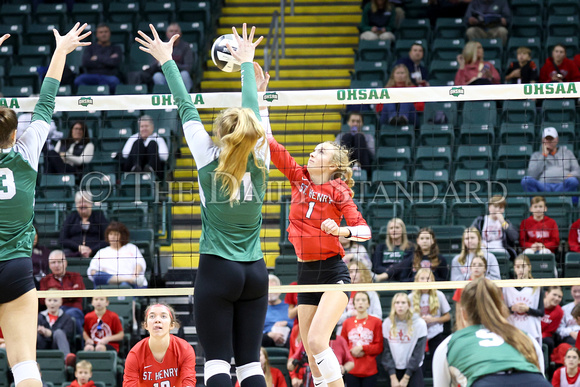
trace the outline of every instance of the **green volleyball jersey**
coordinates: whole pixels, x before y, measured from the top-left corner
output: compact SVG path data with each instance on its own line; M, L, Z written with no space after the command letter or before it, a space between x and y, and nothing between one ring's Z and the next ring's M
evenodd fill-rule
M201 204L202 228L202 234L200 240L200 253L217 255L224 258L237 261L255 261L263 257L260 244L260 232L262 221L261 209L266 189L267 177L267 171L255 165L253 157L250 155L240 189L239 201L232 203L222 190L222 181L215 178L215 170L218 165L218 158L199 170L199 180Z
M55 105L55 98L59 84L57 80L45 77L38 102L35 108L31 124L16 142L13 148L4 149L0 150L0 262L16 258L31 257L35 233L32 225L34 217L34 199L38 162L41 151L49 132L52 113Z
M239 191L238 201L232 203L222 190L222 180L216 178L215 173L219 163L220 148L215 145L203 126L196 109L185 89L180 74L174 61L169 61L163 64L162 68L177 105L183 124L184 135L195 161L198 171L199 190L201 203L202 233L200 240L200 253L216 255L229 260L243 262L255 261L263 258L260 243L260 232L262 221L261 209L266 189L270 159L269 147L265 138L258 141L254 150L258 166L252 154L248 157L246 172L243 176ZM254 72L252 63L242 63L242 106L252 109L260 121Z
M483 376L509 370L534 373L540 372L536 366L529 362L522 354L509 344L505 342L503 338L487 329L482 325L473 325L456 332L451 337L447 346L447 361L454 377L463 387L465 379L470 387L477 379Z

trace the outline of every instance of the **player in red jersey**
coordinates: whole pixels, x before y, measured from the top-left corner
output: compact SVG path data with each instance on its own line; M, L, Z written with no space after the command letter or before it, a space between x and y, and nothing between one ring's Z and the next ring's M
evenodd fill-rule
M123 382L123 387L189 387L196 386L195 355L193 348L188 342L169 333L178 324L175 319L175 314L172 308L165 304L157 304L147 307L145 314L144 328L149 332L150 336L142 340L132 348L126 359Z
M292 183L292 197L289 219L288 235L298 257L298 284L338 284L351 283L348 269L342 258L344 251L338 237L342 236L355 241L365 241L371 238L371 231L352 199L353 193L350 187L354 185L350 160L346 149L332 142L325 142L318 145L310 155L307 166L300 166L280 143L276 141L271 134L267 110L261 110L262 120L266 125L270 148L272 162ZM329 344L332 332L348 302L348 295L341 291L328 291L323 293L299 293L298 298L298 319L313 376L315 386L344 386L339 363ZM348 227L339 227L343 216L346 220Z

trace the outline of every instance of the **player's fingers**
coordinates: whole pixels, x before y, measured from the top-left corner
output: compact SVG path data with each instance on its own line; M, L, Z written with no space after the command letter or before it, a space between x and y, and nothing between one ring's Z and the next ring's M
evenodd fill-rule
M159 40L159 36L154 26L152 25L154 24L151 24L149 25L152 32L153 36L155 40Z
M256 29L255 26L251 26L253 27L251 28L249 38L248 37L249 42L252 42L254 38L255 30Z
M139 30L138 32L139 34L147 43L151 44L153 42L151 38L146 34L143 32Z
M247 39L247 24L245 23L243 23L242 30L242 37L245 42Z

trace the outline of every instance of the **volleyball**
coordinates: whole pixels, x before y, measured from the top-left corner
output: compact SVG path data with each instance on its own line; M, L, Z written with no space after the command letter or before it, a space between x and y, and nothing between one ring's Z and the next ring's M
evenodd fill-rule
M229 43L233 50L237 50L238 47L237 42L233 34L225 34L216 39L212 47L211 52L211 56L214 63L219 69L225 72L235 72L240 71L241 67L239 66L241 65L231 54L229 50L226 45L226 43Z

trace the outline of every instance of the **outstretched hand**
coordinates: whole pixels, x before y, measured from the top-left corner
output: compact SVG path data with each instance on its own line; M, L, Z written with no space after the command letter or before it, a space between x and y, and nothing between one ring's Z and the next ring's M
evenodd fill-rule
M52 29L54 34L56 42L56 50L61 50L68 54L80 46L87 46L91 45L91 42L81 42L86 38L91 35L91 31L81 34L87 26L87 22L82 25L82 27L78 21L74 26L66 35L62 36L59 33L56 29Z
M254 67L255 79L258 93L259 92L265 92L267 89L268 84L270 79L270 75L268 73L264 73L262 67L256 62L253 63Z
M8 39L11 35L9 34L5 34L1 37L0 38L0 46L2 45L4 41Z
M243 22L242 37L240 37L235 27L231 27L235 38L237 40L238 46L237 50L233 50L229 43L226 43L226 46L234 58L240 62L238 63L253 62L254 57L255 49L263 39L263 36L260 36L256 41L252 43L253 39L254 39L255 27L252 27L248 38L247 31L247 24Z
M139 29L138 34L143 38L135 37L135 40L141 45L139 49L150 54L162 65L166 62L172 59L173 46L175 41L181 36L177 34L172 36L168 42L163 42L160 38L155 28L152 24L149 24L153 37L152 39Z

